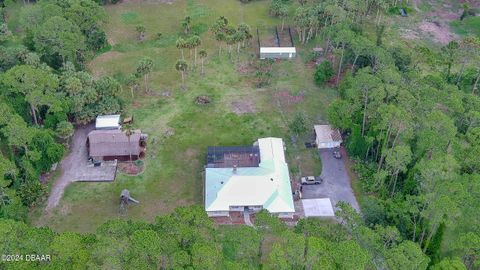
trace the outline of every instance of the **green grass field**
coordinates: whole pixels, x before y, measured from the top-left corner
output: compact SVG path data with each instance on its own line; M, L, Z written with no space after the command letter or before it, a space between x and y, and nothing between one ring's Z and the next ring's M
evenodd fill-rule
M145 172L139 176L133 177L118 175L114 183L76 183L69 186L56 211L50 215L42 215L40 207L32 212L32 222L37 225L47 225L59 231L71 230L85 232L91 231L107 220L119 217L119 196L122 189L128 188L133 197L141 201L139 205L129 206L127 218L152 220L157 215L166 213L179 206L202 203L203 182L202 175L207 145L244 145L253 143L258 137L275 136L284 138L287 143L287 154L293 174L319 174L321 169L320 160L316 158L312 151L300 150L303 141L298 141L298 147L292 146L287 125L297 112L304 112L310 123L325 121L324 113L327 106L336 96L336 90L314 86L312 72L299 57L295 61L274 63L272 83L268 87L257 89L253 84L255 70L243 71L252 62L257 61L254 46L247 47L238 55L218 54L218 47L207 27L217 18L224 14L234 25L245 21L255 32L256 26L272 26L280 22L268 16L268 1L259 1L244 5L236 0L187 0L166 4L145 2L141 4L129 3L107 6L109 17L106 27L111 50L99 55L88 64L90 71L97 76L112 75L121 81L126 75L134 71L136 63L141 57L148 56L154 60L154 71L150 76L150 93L145 93L142 84L134 99L125 85L122 95L127 101L126 114L132 114L135 118L134 125L149 135ZM186 90L181 89L180 75L174 68L175 63L180 57L180 51L175 48L175 40L183 33L180 22L187 14L193 18L193 30L201 35L203 48L208 52L205 69L206 75L201 77L199 69L189 69ZM291 105L277 96L279 92L305 96L300 102ZM139 43L135 37L135 27L139 24L144 24L147 30L145 42ZM210 95L213 103L198 106L194 101L198 95ZM157 33L163 33L160 40L153 39ZM172 136L164 136L167 130L174 131ZM247 113L240 112L244 106L250 108ZM300 53L305 55L306 48L299 47ZM186 52L187 61L192 64L188 52Z
M466 18L462 21L456 20L457 21L452 21L450 25L454 30L455 32L461 36L465 36L472 35L479 37L480 37L480 17L473 17L471 16Z

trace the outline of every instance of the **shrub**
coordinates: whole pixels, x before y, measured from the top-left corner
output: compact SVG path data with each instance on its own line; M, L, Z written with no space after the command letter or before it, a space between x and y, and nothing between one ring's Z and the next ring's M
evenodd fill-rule
M330 61L325 61L318 65L317 67L314 75L314 79L317 85L322 85L332 77L334 73L332 65Z
M301 113L297 113L295 116L295 117L289 125L289 128L291 132L298 136L299 135L304 134L307 130L307 126L305 116Z

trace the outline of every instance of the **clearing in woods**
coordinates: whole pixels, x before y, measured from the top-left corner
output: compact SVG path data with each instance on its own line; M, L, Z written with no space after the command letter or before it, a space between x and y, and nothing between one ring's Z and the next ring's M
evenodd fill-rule
M132 100L129 88L124 85L122 95L126 101L126 115L135 115L134 125L150 136L145 161L146 170L138 176L127 176L120 173L114 183L74 183L68 186L58 206L48 216L43 213L44 205L34 209L31 215L33 223L40 226L47 225L58 231L70 230L84 232L90 232L107 220L120 217L119 204L120 192L127 188L133 197L139 200L141 204L129 206L126 218L151 220L156 216L166 213L179 206L202 203L203 180L202 175L207 145L247 145L253 143L258 137L271 136L283 137L286 142L293 175L299 171L309 174L319 174L321 166L320 162L312 157L311 151L292 146L287 125L298 111L304 113L310 123L326 121L324 114L327 106L337 95L335 89L315 87L313 80L313 70L305 65L304 59L311 47L299 47L300 57L293 61L278 62L273 65L271 84L260 89L255 86L256 56L254 46L243 49L239 55L233 50L231 58L224 50L220 56L217 44L208 28L220 16L226 16L233 26L245 21L254 30L257 26L273 27L282 23L268 15L269 2L255 2L244 5L237 0L190 0L186 1L125 1L120 4L106 6L109 19L106 26L108 39L112 46L111 50L99 55L89 63L88 68L95 76L110 75L122 82L127 75L134 72L137 61L146 55L154 60L154 69L150 76L150 91L146 93L142 84ZM192 18L192 30L201 35L202 43L199 49L206 49L208 56L205 61L205 76L200 75L200 66L189 69L186 79L186 89L182 89L180 75L175 69L175 62L181 58L180 52L175 46L176 39L184 33L180 21L187 15ZM142 23L146 28L146 39L141 44L136 38L135 27ZM196 105L195 98L203 95L210 97L212 102L202 105ZM193 65L191 55L186 50L185 54L189 67ZM310 46L319 45L321 41L314 41ZM160 40L155 38L158 32L162 34Z

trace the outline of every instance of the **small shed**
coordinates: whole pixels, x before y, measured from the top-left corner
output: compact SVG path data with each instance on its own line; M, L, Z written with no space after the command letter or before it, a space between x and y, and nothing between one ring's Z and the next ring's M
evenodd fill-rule
M291 59L296 57L296 48L294 47L260 47L260 59Z
M120 115L98 115L96 119L95 129L100 130L105 130L120 129Z
M330 125L315 125L314 128L315 129L316 141L317 147L320 149L326 149L330 148L341 147L340 146L342 142L342 138L340 133L337 129L333 129Z
M88 146L89 156L98 161L105 160L112 160L116 159L121 160L128 160L131 154L133 160L143 157L144 151L144 143L147 137L147 134L142 134L140 130L136 130L128 137L125 132L119 129L114 130L97 130L91 131L88 135L87 144Z

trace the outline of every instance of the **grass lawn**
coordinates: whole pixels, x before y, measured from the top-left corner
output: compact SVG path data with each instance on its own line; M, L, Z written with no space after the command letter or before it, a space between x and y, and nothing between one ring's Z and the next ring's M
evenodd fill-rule
M459 20L452 21L450 25L454 30L455 32L461 36L465 36L472 35L479 37L480 37L480 17L470 16L461 21Z
M244 5L237 0L187 0L165 4L146 2L139 4L134 2L108 6L109 21L106 27L111 50L99 55L88 64L89 68L95 76L112 75L121 81L126 75L134 71L136 63L141 57L148 56L154 60L154 71L150 76L150 93L145 93L142 85L132 101L128 88L124 86L122 96L127 100L125 114L133 114L135 118L134 125L149 135L145 173L135 177L119 174L114 183L75 183L68 187L56 211L49 215L41 215L39 208L31 214L33 224L50 226L58 231L70 230L88 232L109 219L124 218L152 220L155 216L166 213L178 206L203 203L203 184L202 175L207 146L214 145L249 145L260 137L274 136L283 137L287 145L287 154L293 174L319 174L321 169L320 161L313 152L302 148L303 141L299 141L296 147L292 145L287 126L297 112L303 112L311 123L325 121L324 114L326 107L337 95L334 89L316 87L312 80L313 73L300 58L290 61L274 63L272 83L266 88L256 88L253 83L255 70L243 69L256 61L253 45L243 50L240 55L234 54L230 58L226 52L219 56L217 45L207 27L217 18L223 14L235 25L243 21L250 25L255 32L256 26L272 26L280 22L268 16L268 1L260 1ZM208 52L205 68L205 76L200 75L199 67L189 70L184 91L181 87L180 75L174 68L175 63L180 57L180 51L175 48L175 40L183 33L179 22L186 14L192 17L194 31L201 34L203 48ZM129 206L127 217L119 216L119 193L125 188L130 190L131 196L139 200L141 204ZM135 38L135 28L136 24L144 24L147 30L145 43L139 43ZM198 106L194 101L198 95L212 96L212 103ZM293 97L302 96L292 104L278 93L287 93ZM153 38L159 31L163 37L158 41ZM186 51L187 62L192 66L192 60Z

